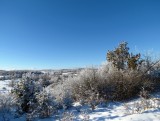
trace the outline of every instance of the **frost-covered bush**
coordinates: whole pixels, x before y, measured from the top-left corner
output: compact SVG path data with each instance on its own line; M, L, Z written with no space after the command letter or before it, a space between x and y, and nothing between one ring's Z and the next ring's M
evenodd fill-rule
M71 112L64 112L60 120L61 121L74 121L76 118L75 114L74 114Z
M50 82L50 84L55 84L56 85L57 84L59 80L59 76L52 76Z
M12 117L13 119L12 110L12 109L14 106L13 98L11 94L0 94L0 121L9 121Z
M108 88L108 90L104 89L103 91L105 92L106 97L110 100L122 100L131 98L137 95L138 95L138 94L140 90L143 85L143 83L141 79L141 76L137 75L137 72L132 71L134 72L128 70L128 72L127 73L122 71L114 71L110 73L108 73L107 77L106 82L108 82L108 87L106 84L106 88ZM109 94L108 92L109 90Z
M63 109L67 109L72 106L73 100L71 94L67 91L60 95L61 97L62 98L58 101L59 103L63 108Z
M16 102L17 106L18 109L17 110L19 114L28 113L32 112L36 106L35 103L37 102L36 98L36 94L40 92L42 89L40 85L36 84L34 80L29 80L31 79L28 78L24 79L20 81L17 83L12 91L12 93L14 94L17 104Z
M49 75L45 74L41 76L40 76L38 81L39 81L42 86L45 87L46 87L52 83L50 83L51 77Z
M81 72L75 79L75 80L72 85L72 94L75 100L81 101L84 102L88 102L94 109L94 106L98 103L102 101L113 100L123 100L131 98L139 95L139 94L143 87L146 91L151 92L154 88L154 84L155 78L153 78L150 74L146 73L143 73L146 71L138 70L127 69L125 70L118 70L109 63L107 63L103 65L97 70L93 68L86 69Z
M160 76L156 76L158 75L158 69L160 66L153 61L148 57L143 59L141 55L142 54L133 55L135 54L129 53L129 48L127 47L127 43L123 43L114 51L115 50L111 51L107 54L107 57L109 61L105 63L97 69L98 68L87 68L81 71L78 75L74 77L65 78L59 77L62 79L56 78L52 78L53 82L57 82L49 86L52 90L54 96L59 104L59 107L70 107L73 101L79 101L83 103L88 103L91 105L92 109L94 109L96 105L102 101L113 100L124 100L132 98L139 95L143 88L148 94L152 91L156 88L160 88ZM147 94L141 93L142 96ZM60 81L57 80L62 80Z
M73 96L76 101L80 101L82 103L89 103L91 105L92 109L93 109L96 104L100 101L100 97L98 87L100 83L100 79L98 73L97 74L97 69L93 68L87 68L84 70L82 70L78 76L73 79L75 80L72 84L72 92Z
M152 76L144 72L146 71L141 69L137 70L127 69L123 71L124 70L118 70L112 69L112 71L110 71L104 75L102 74L103 75L101 79L101 83L102 83L100 87L98 88L102 91L101 94L105 94L107 98L107 99L118 100L123 100L131 98L135 96L138 96L140 92L142 89L143 88L149 92L151 92L154 88L154 84L153 86L154 80L155 79L150 77ZM104 72L99 72L102 73Z
M100 80L98 79L100 79L97 72L97 69L93 68L88 68L86 69L81 71L79 75L77 75L79 76L74 78L75 80L72 84L72 92L73 96L76 101L80 101L82 103L89 103L91 105L92 109L94 109L96 105L97 105L100 100L98 89L98 87Z
M52 114L53 116L53 114L56 110L56 103L54 98L50 93L45 90L42 91L36 95L36 99L37 101L36 105L37 105L36 109L35 109L37 113L35 114L38 114L38 117L43 118L50 117Z
M49 92L48 93L45 89L39 93L36 94L36 99L37 103L36 101L34 109L33 111L26 114L26 118L28 121L32 121L33 119L40 118L46 118L51 116L55 114L53 113L56 113L57 109L57 105L55 101L54 97L51 96Z
M153 110L158 109L160 109L160 98L153 98L153 97L149 99L146 99L142 97L142 98L139 99L139 100L132 102L134 103L124 104L124 107L127 115L130 115L139 113L143 113L144 112L153 109L151 110L155 109Z
M48 87L48 88L50 91L52 95L53 96L54 96L58 106L58 108L61 108L66 109L72 106L73 101L72 90L72 85L71 85L73 81L72 79L69 79L63 82L64 83L60 83L58 84L53 86L53 84Z
M152 61L151 57L147 56L144 57L146 58L141 58L141 54L140 53L135 55L133 53L129 53L129 49L127 46L128 43L127 42L123 42L119 44L119 46L112 51L108 51L107 56L107 60L113 65L106 69L109 70L113 70L107 72L109 73L105 74L107 78L104 78L104 75L103 77L106 81L108 81L113 85L112 90L113 88L113 95L112 95L114 100L116 99L120 100L129 98L134 96L137 95L142 88L145 88L145 90L150 91L155 87L155 85L159 79L156 76L157 69L156 71L154 66L160 61L155 62L153 61ZM102 77L102 76L106 70L104 70L104 68L100 73ZM117 69L115 69L111 68L114 66Z
M37 82L33 81L28 78L23 80L22 80L16 84L16 85L12 91L16 100L17 109L17 113L20 114L26 113L27 117L27 120L31 120L38 117L43 118L49 117L49 116L53 115L54 112L56 112L57 106L57 105L54 98L46 89L42 87L42 85Z
M114 69L115 71L115 67L111 64L113 63L109 62L106 61L102 63L98 69L97 74L98 72L98 74L101 78L105 78L107 76L105 75L113 71Z

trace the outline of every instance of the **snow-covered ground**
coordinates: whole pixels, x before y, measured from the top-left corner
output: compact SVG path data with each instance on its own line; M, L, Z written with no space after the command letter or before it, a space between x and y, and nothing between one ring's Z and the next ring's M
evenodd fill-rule
M90 120L99 121L160 121L160 110L158 108L154 109L149 109L145 111L140 113L136 112L135 113L134 110L130 110L130 112L127 110L125 105L127 105L130 107L134 106L132 105L137 101L131 101L130 103L122 104L121 103L116 105L117 104L114 104L108 107L104 108L98 108L93 112L90 114L89 113ZM131 112L133 111L133 112L134 113L129 113Z
M9 85L9 83L12 81L10 80L0 80L0 93L6 93L10 91L12 89Z
M74 120L72 121L81 121L85 118L84 117L90 121L160 121L160 93L157 93L152 95L152 99L146 100L140 99L136 99L126 102L108 102L104 104L97 106L95 110L93 112L89 106L82 106L78 103L75 103L72 108L67 110L68 114L66 112L66 120L64 121L70 121L69 117L73 117ZM0 93L2 93L4 94L10 91L11 89L12 88L8 86L11 80L3 80L5 81L0 81ZM59 118L55 118L53 115L53 117L44 119L37 119L37 121L59 121ZM23 115L22 117L14 119L9 120L11 121L25 121L25 117ZM59 114L63 115L61 113L65 111L60 111Z
M106 103L106 105L105 106L101 105L99 106L93 111L88 107L90 106L84 106L76 105L67 111L68 112L68 116L67 114L65 120L62 121L83 121L84 117L85 119L89 119L89 121L160 121L160 109L157 104L159 103L156 103L157 107L145 109L139 109L139 111L135 109L141 108L142 104L142 99L136 99L125 103L112 102ZM59 119L57 119L53 117L54 118L41 119L37 119L37 121L59 121ZM14 119L11 121L22 121L26 118L22 117L18 119ZM70 120L69 116L70 117L71 117L75 120ZM152 102L152 100L148 100L148 102ZM153 99L157 99L159 98L155 98Z

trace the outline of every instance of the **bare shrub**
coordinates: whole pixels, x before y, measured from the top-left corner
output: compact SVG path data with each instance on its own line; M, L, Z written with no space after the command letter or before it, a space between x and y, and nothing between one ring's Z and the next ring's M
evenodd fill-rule
M58 84L59 78L58 76L52 76L50 82L50 84L54 84L54 85Z
M65 112L63 113L61 119L60 117L60 121L76 121L74 120L79 119L81 121L89 121L89 117L90 118L88 114L88 112L84 111L83 111L79 113L79 117L75 116L77 115L72 112Z
M137 114L142 113L148 110L153 109L159 109L160 107L160 99L158 98L149 98L151 99L140 98L140 100L136 101L132 104L124 104L124 107L127 115Z
M150 97L149 91L148 91L143 88L142 89L140 92L140 97L142 98L149 99Z
M155 78L154 78L149 74L143 72L145 71L129 69L123 70L118 70L113 67L110 63L109 63L102 66L97 70L93 68L89 68L82 71L75 79L77 81L74 81L72 85L73 85L72 92L74 99L78 101L87 102L93 107L95 107L101 100L105 101L110 100L115 100L117 101L129 99L139 95L140 91L141 91L142 87L147 91L149 92L153 91Z
M13 100L12 96L9 94L7 94L3 95L5 94L0 94L0 120L3 121L9 121L11 117L12 119L13 117L13 115L11 115L12 110L14 103L12 102Z
M76 116L71 112L64 112L60 120L61 121L74 121L76 118Z
M87 112L83 111L82 113L81 111L81 117L82 121L89 121L90 117Z
M95 105L97 105L97 101L99 100L99 94L97 89L99 82L98 83L99 79L97 78L99 78L97 74L97 70L93 68L90 68L83 70L77 78L74 78L77 80L72 84L73 86L72 85L73 89L73 92L72 92L74 96L75 100L77 100L81 102L86 102L90 104L94 109Z
M57 85L52 86L53 84L48 87L48 90L50 90L52 96L54 96L57 103L57 108L60 108L67 109L72 106L73 101L72 94L72 90L71 92L72 88L72 85L71 85L74 80L70 79L67 80L61 83L55 84Z

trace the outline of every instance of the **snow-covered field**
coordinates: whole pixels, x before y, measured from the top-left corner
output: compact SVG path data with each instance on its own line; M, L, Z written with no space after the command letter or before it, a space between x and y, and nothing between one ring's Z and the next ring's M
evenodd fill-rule
M11 80L0 80L0 93L6 93L10 91L11 89L11 87L9 87L9 82L10 84Z
M98 108L93 112L90 114L89 115L91 120L98 121L160 121L160 110L158 109L149 109L141 113L136 113L138 112L132 113L128 112L128 110L127 110L125 105L120 103L121 104L114 104L108 107L104 108ZM127 105L130 107L134 106L132 105L137 101L132 101L126 104ZM132 109L131 112L133 111Z
M127 114L127 113L123 105L121 104L112 104L111 106L107 107L100 107L89 113L85 113L85 114L80 113L80 114L75 112L75 108L70 109L69 111L74 113L70 114L72 113L68 114L71 115L75 113L73 120L74 121L83 121L84 117L87 117L85 118L90 120L88 121L160 121L160 110L158 109L153 109L146 111L142 113L132 114ZM37 119L37 121L59 121L59 119L51 118L48 118L44 119ZM25 121L25 117L21 117L16 119L11 119L11 121ZM68 119L64 121L70 121L69 118L65 118ZM84 110L90 110L88 109L84 108L86 109ZM83 107L82 108L83 110Z
M160 93L157 93L152 95L152 99L148 100L139 99L135 99L127 102L108 102L104 104L102 104L96 107L96 109L92 111L90 107L88 106L82 106L78 103L75 103L72 108L67 110L66 116L64 116L65 121L69 121L72 120L68 117L72 117L73 119L73 121L82 121L85 117L85 119L89 119L89 121L160 121L160 97ZM0 93L2 93L4 94L10 91L11 89L12 88L8 86L11 80L3 80L5 81L0 81ZM37 119L37 121L58 121L61 119L53 117L44 119ZM25 121L25 116L22 116L22 117L14 119L10 119L10 121ZM59 114L63 115L61 113L65 111L60 111Z

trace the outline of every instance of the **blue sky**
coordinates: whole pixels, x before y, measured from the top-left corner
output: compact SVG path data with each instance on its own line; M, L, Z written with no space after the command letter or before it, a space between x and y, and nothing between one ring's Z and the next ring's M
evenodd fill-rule
M113 49L123 40L128 42L131 51L135 51L135 46L141 52L153 49L153 51L158 52L160 51L160 1L158 0L0 0L0 69L51 69L68 68L83 67L100 64L106 60L106 52Z

